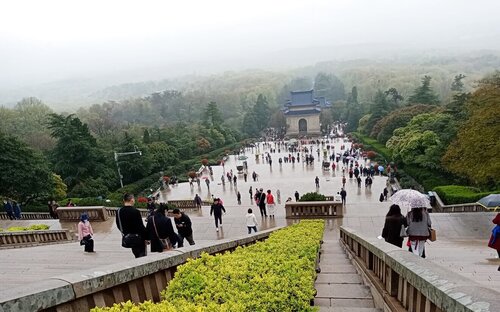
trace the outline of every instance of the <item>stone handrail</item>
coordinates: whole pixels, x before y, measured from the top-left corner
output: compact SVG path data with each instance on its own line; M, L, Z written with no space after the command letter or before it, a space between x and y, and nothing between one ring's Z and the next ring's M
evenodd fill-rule
M116 217L116 214L119 208L117 207L107 207L107 212L110 217ZM147 209L138 209L140 212L142 217L145 218L147 217L149 212L148 211Z
M197 258L203 253L215 254L233 250L237 247L251 244L268 238L271 233L282 227L280 227L233 239L220 240L214 243L202 243L192 246L185 247L162 253L156 253L143 258L135 259L103 267L96 268L92 271L78 272L47 279L45 281L33 283L22 287L5 290L0 295L0 311L87 311L96 306L110 306L115 303L130 300L134 302L141 302L147 300L159 301L161 292L173 277L177 267L186 262L190 258Z
M21 215L21 220L29 220L48 219L52 219L52 218L48 212L22 212ZM9 219L8 215L4 212L1 212L0 215L0 220L7 220Z
M374 300L380 304L376 306L384 306L384 311L448 311L453 312L458 311L462 312L469 311L500 311L500 292L487 288L469 279L429 261L414 255L407 251L387 243L374 237L367 237L359 234L354 230L341 226L340 231L340 239L359 268L375 289Z
M38 230L36 231L30 231L8 232L0 232L0 247L12 247L28 245L40 244L57 242L70 241L72 240L71 236L68 230Z
M333 201L310 201L308 202L289 202L285 204L286 216L287 219L300 218L328 218L343 217L343 206L341 202Z
M448 213L463 212L484 212L489 210L485 208L481 205L476 203L456 204L450 205L445 205L442 200L437 193L438 192L432 192L436 199L436 203L435 207L436 212Z
M195 206L194 200L168 200L168 204L170 204L180 209L184 209L188 208L197 209L196 204ZM211 204L210 202L206 201L202 201L202 206L210 206Z
M59 219L65 221L79 221L82 213L85 212L88 214L90 221L106 221L109 217L108 211L105 206L78 206L74 207L58 207L56 211Z

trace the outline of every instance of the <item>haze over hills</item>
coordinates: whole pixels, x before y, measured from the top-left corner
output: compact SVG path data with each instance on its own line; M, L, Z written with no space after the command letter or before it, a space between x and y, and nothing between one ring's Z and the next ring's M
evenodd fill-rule
M169 89L183 90L195 88L198 83L206 82L212 79L223 79L224 74L231 73L242 76L265 72L272 72L277 75L286 75L283 84L295 77L313 77L319 72L331 72L339 76L350 87L359 82L350 80L350 76L375 69L384 81L383 73L389 71L413 71L418 84L418 75L438 69L448 75L451 81L453 73L463 73L472 78L471 82L500 67L500 51L492 50L470 51L428 50L418 52L387 49L385 45L355 45L343 47L306 48L270 53L265 56L259 55L248 56L244 59L227 59L203 63L177 64L132 70L126 70L89 77L60 80L29 86L0 90L0 105L11 107L24 97L34 96L39 98L55 110L70 112L82 107L111 100L118 101L130 98L146 96L152 93ZM339 55L332 61L331 55ZM386 84L381 80L381 86Z

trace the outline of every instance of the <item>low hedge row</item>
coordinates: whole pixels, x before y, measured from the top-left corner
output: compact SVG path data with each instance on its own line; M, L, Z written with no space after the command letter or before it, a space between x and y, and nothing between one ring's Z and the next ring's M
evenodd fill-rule
M309 305L315 294L314 281L316 276L315 263L324 229L324 222L318 220L304 221L273 233L266 241L257 243L247 247L239 247L233 252L211 256L204 253L200 258L188 260L186 264L179 266L174 278L162 293L163 300L159 303L145 302L137 305L130 302L116 304L108 308L93 308L91 312L146 311L189 312L228 311L234 312L253 311L318 311Z
M322 194L315 192L310 192L305 194L300 197L299 202L314 201L326 201L326 196Z
M6 231L9 232L31 231L42 230L47 230L51 227L50 226L43 224L36 224L34 225L33 225L25 227L17 226L11 227L5 230L1 228L0 227L0 232Z
M499 191L493 192L481 192L481 190L477 188L465 186L451 185L446 185L444 186L440 186L433 189L439 196L445 204L449 205L458 204L472 203L476 202L483 197L495 193L499 193Z

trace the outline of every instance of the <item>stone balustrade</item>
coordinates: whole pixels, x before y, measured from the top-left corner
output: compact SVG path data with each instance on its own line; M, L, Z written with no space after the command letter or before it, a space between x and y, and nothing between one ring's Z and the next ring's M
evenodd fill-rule
M115 303L130 300L134 302L141 302L147 300L159 301L161 292L173 277L177 267L186 262L190 258L197 258L203 253L215 254L233 250L237 247L252 244L258 241L267 239L272 232L282 227L278 227L271 230L262 231L252 235L247 235L232 239L220 240L214 243L207 242L185 247L162 253L158 253L108 266L95 268L94 271L73 273L55 277L43 281L4 291L0 294L0 311L87 311L96 306L110 306Z
M196 204L195 206L194 200L169 200L168 203L180 209L197 209ZM202 206L210 206L211 204L210 202L206 201L202 201Z
M107 207L107 212L110 217L115 218L116 216L116 214L119 208L117 207ZM147 217L149 212L148 211L147 209L138 209L140 212L142 217L145 218Z
M48 219L52 219L52 218L48 212L22 212L21 216L21 220L31 220ZM9 220L9 218L5 212L1 212L0 215L0 220Z
M343 217L343 206L341 202L331 201L310 201L308 202L289 202L285 204L286 216L287 219L302 218L330 218Z
M442 200L436 192L432 192L436 199L435 210L435 212L449 213L464 212L484 212L489 210L485 208L481 205L476 203L456 204L450 205L445 205Z
M58 207L56 211L57 211L58 218L62 221L79 221L82 213L87 212L90 221L106 221L109 217L109 215L106 206L77 206L75 207Z
M68 230L38 230L36 231L30 231L8 232L0 232L0 248L9 247L19 247L40 244L58 242L71 241L72 239L70 234Z
M500 311L500 292L492 290L445 268L441 267L430 261L416 256L407 251L387 243L374 237L367 237L359 234L355 231L346 227L340 227L340 239L364 277L371 285L373 295L378 307L384 307L384 311L401 311L436 312L445 311L454 312L477 311L487 312Z

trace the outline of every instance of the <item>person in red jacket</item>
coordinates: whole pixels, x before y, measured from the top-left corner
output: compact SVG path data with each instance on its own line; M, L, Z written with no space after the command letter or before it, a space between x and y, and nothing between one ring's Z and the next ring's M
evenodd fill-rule
M496 249L499 259L500 257L500 213L498 213L494 219L491 221L496 225L492 232L488 245L491 248ZM500 271L500 267L499 265L498 271Z

